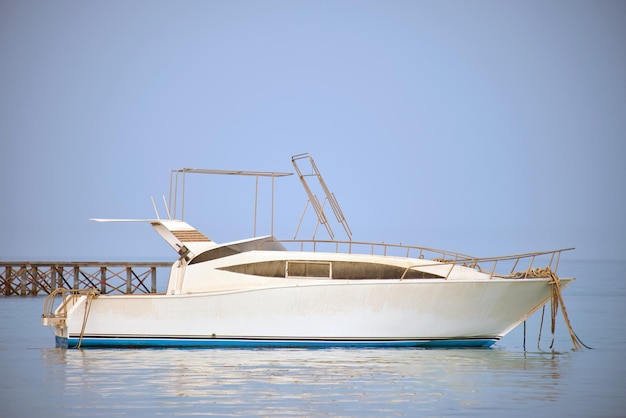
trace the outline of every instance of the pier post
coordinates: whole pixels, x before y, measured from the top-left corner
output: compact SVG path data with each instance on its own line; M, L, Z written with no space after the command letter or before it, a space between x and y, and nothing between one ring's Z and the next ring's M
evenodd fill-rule
M51 266L50 271L51 276L50 283L50 293L52 293L57 287L57 273L56 266Z
M100 270L100 293L102 294L106 294L106 279L107 267L101 265Z
M131 267L127 266L126 269L127 276L126 279L126 293L128 294L132 294L132 272Z
M31 275L32 280L31 285L31 289L30 294L33 295L37 295L39 290L39 280L45 281L45 277L40 277L40 273L38 267L36 266L32 266Z
M24 264L21 268L20 283L20 295L22 296L26 296L27 292L26 291L26 284L27 286L26 279L27 281L26 274L26 267Z
M151 268L151 293L156 293L157 291L157 285L156 280L157 276L156 275L156 268L157 267L153 266Z
M64 267L57 264L55 264L54 267L55 276L57 277L56 282L56 287L59 288L63 288L64 286L64 270L63 272Z
M4 288L4 295L7 296L11 295L12 291L11 292L12 274L12 267L8 265L5 269Z
M80 272L79 271L80 269L78 265L74 265L73 271L74 281L73 285L73 289L79 289L80 287L80 281L79 276Z

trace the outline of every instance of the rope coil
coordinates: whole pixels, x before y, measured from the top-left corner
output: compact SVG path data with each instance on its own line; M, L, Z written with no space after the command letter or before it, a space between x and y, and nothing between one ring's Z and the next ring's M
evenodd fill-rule
M549 266L544 268L536 268L523 272L524 277L548 277L551 279L549 283L551 286L551 330L552 338L550 348L552 349L554 345L555 332L556 326L556 319L558 314L559 304L571 339L573 344L574 350L582 349L584 347L589 349L592 348L584 344L576 334L572 328L562 295L561 289L560 280L554 271L552 271ZM540 342L545 310L545 304L542 313L538 342L538 350Z

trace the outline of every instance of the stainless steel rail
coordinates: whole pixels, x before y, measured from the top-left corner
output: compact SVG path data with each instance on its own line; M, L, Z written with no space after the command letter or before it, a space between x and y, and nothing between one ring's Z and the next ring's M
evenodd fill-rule
M539 262L543 263L542 268L549 267L553 272L557 271L561 253L575 249L569 248L492 257L476 257L460 253L426 247L384 243L328 240L280 240L272 242L279 242L287 248L296 246L296 250L302 251L381 255L385 256L392 255L409 258L433 260L433 264L418 264L407 267L402 277L403 279L409 270L418 267L425 267L445 264L450 265L450 269L446 277L448 277L455 265L461 265L479 270L488 273L490 278L495 276L502 277L528 278L537 267ZM496 274L497 266L509 265L510 267L506 273ZM529 261L527 267L516 273L516 268L525 260Z

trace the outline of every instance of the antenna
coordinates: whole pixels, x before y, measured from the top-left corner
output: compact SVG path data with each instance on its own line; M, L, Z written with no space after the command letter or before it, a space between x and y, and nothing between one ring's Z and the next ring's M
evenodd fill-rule
M154 197L152 196L151 195L151 199L153 206L153 207L155 211L157 219L160 220L160 218L157 207L155 203Z
M167 212L168 220L172 220L168 205L166 199L164 195L162 195L163 200L166 211Z

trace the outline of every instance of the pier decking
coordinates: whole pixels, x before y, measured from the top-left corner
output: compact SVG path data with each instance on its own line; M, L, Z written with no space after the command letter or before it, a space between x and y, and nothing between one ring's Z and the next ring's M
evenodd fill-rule
M102 294L117 293L129 294L157 292L157 270L162 269L161 274L168 275L172 262L33 262L18 261L14 262L0 262L0 295L9 296L33 296L45 294L49 294L58 288L75 289L84 289L91 288L98 289Z

